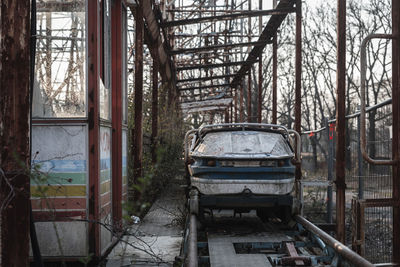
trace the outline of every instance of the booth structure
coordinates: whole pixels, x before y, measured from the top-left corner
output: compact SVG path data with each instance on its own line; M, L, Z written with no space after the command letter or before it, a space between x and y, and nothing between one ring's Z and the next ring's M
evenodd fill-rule
M31 185L31 193L33 212L40 248L44 258L57 260L61 258L75 260L87 257L101 257L114 241L111 230L116 230L122 223L122 205L127 196L127 122L126 17L127 8L123 0L63 0L59 1L45 0L37 2L37 34L32 117L32 161L33 171Z

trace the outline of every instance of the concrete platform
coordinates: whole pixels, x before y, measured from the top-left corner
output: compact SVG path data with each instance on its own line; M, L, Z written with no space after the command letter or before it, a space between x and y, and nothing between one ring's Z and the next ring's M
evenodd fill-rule
M107 259L106 267L135 266L172 266L175 258L180 254L180 250L183 239L183 224L181 223L184 218L184 205L185 197L184 190L179 185L183 183L183 178L177 180L171 182L171 186L165 189L163 194L159 198L153 205L142 221L138 224L131 227L129 235L123 237L124 242L119 242L108 256Z

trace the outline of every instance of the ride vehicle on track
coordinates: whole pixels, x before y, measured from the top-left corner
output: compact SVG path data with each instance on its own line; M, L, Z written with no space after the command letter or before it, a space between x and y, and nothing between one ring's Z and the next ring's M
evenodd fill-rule
M300 137L298 133L279 125L248 123L237 123L235 124L228 124L208 125L195 130L190 130L185 137L185 159L188 175L188 180L191 198L195 197L198 206L190 208L196 210L200 219L204 218L204 210L223 209L231 209L239 213L246 212L255 209L260 219L267 219L272 213L283 220L287 220L291 214L294 201L293 195L295 180L295 164L300 163ZM297 148L295 153L293 147Z

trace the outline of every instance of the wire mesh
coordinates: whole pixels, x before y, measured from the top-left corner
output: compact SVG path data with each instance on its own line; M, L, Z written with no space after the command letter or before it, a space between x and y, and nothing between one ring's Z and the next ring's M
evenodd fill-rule
M391 166L379 165L372 165L363 160L360 148L360 119L359 114L347 115L346 127L346 229L351 229L352 222L351 217L351 199L390 199L392 195L392 171ZM335 177L334 169L335 157L335 136L334 121L330 121L325 128L314 131L309 131L302 134L302 165L304 181L328 181L328 177ZM369 207L364 209L365 249L365 257L373 263L390 262L392 254L392 207ZM375 108L369 109L366 119L367 123L367 151L372 159L386 160L391 159L392 151L391 147L392 107L388 101L386 105L379 105ZM335 218L335 206L329 211L327 189L326 187L307 186L303 191L304 202L303 207L304 215L315 222L325 222L330 211ZM346 240L348 245L351 241L350 234L348 231ZM335 192L333 194L333 203L335 203Z

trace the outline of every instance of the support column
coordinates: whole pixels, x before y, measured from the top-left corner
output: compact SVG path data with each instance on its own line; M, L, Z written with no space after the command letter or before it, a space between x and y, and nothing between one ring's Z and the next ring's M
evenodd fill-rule
M277 33L275 33L273 39L273 64L272 91L272 124L277 124L277 62ZM275 9L277 4L276 0L272 1Z
M393 208L393 258L393 262L400 263L400 205L400 165L399 161L400 157L400 124L399 120L400 110L400 103L399 99L400 93L400 81L399 77L400 73L400 4L398 0L392 0L392 23L393 27L392 32L398 39L393 39L392 52L392 79L393 85L392 89L393 125L392 129L393 133L392 144L392 156L397 162L393 167L393 199L399 204Z
M251 96L251 69L250 67L248 75L247 98L247 122L251 122L252 121L252 117Z
M97 223L100 219L100 206L99 199L100 185L99 160L100 156L99 145L99 133L100 129L99 120L99 69L100 63L99 59L100 51L99 36L100 14L100 7L98 1L89 1L88 6L88 86L89 134L89 217L89 253L93 254L96 257L100 257L101 252L100 245L100 225Z
M243 123L244 121L244 93L243 80L240 84L240 104L239 102L240 122Z
M336 115L336 134L337 138L336 147L336 186L337 190L336 195L336 221L337 227L336 231L338 240L343 243L345 242L345 186L346 188L345 180L345 149L346 151L345 142L345 91L346 69L346 0L337 0L337 22L338 20L337 29L337 89L336 96L337 100Z
M111 28L112 40L112 131L112 191L112 213L115 226L119 226L122 219L122 155L121 151L122 147L122 81L123 77L122 72L122 51L123 47L122 40L123 42L122 33L122 5L121 0L115 0L112 4Z
M261 123L262 119L262 95L262 80L263 82L262 73L262 64L263 56L261 52L259 59L258 78L258 94L257 119L258 123ZM262 16L260 16L259 19L259 31L261 34L262 30ZM262 0L259 0L259 9L262 10Z
M152 81L152 126L151 145L152 162L156 164L157 158L157 152L156 154L157 147L158 125L158 78L159 66L159 62L157 57L156 56L153 60Z
M143 115L142 111L143 95L143 37L144 30L143 13L143 8L140 2L136 9L136 13L135 20L136 24L135 49L135 82L134 99L135 103L134 124L134 148L133 146L134 154L134 175L134 179L133 183L138 185L139 179L142 175L142 162L143 140L142 123ZM135 189L133 199L134 201L140 198L140 192ZM169 96L169 100L172 98Z
M299 133L301 133L301 82L302 60L302 56L301 52L302 44L302 4L301 0L296 0L296 46L295 69L295 130ZM296 169L296 173L295 177L298 182L301 178L301 166L297 164Z
M1 86L0 103L0 123L1 127L0 136L0 209L4 203L5 205L0 212L1 242L0 249L1 265L9 267L29 266L29 256L30 194L30 179L26 171L30 166L29 123L29 103L30 43L30 1L2 0L0 11L0 31L1 35L0 44L0 53L1 57L0 68L0 82Z

